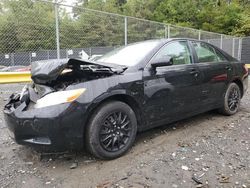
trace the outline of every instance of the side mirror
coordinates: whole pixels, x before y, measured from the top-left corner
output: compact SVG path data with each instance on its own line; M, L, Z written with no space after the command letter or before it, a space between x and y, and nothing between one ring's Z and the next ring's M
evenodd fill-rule
M173 58L169 56L162 56L162 57L155 59L151 62L151 67L155 69L155 68L164 66L168 66L173 65Z

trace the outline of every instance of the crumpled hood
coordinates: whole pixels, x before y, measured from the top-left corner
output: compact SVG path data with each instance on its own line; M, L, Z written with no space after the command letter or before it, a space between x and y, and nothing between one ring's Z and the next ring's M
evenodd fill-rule
M34 82L38 84L44 84L50 81L56 80L59 75L61 74L64 69L71 66L76 67L82 65L96 65L100 66L104 68L116 68L118 67L112 64L109 64L97 62L93 62L84 60L74 59L56 59L54 60L49 60L32 62L31 67L31 77Z
M31 76L32 80L36 83L45 83L51 80L55 80L62 71L66 68L68 61L67 59L60 59L58 60L54 60L40 61L32 62L31 67Z

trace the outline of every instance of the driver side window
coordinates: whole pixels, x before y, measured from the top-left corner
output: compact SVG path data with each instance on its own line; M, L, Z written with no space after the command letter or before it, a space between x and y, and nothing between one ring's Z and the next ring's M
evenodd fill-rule
M186 41L175 41L168 44L161 48L159 52L158 52L154 58L154 61L160 60L161 59L165 57L163 56L168 56L173 58L173 65L190 64L191 64L191 54L188 45Z

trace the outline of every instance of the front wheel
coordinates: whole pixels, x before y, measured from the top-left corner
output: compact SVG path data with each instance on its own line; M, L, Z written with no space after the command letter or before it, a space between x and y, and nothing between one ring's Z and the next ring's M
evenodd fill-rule
M134 142L136 136L137 130L137 122L135 114L131 107L126 104L122 102L116 101L112 101L103 104L95 111L90 120L87 128L86 137L86 142L88 150L95 156L102 159L113 159L119 157L129 150Z
M241 92L239 86L235 83L230 83L226 91L223 101L224 102L223 107L219 109L219 113L220 112L225 115L232 115L236 113L238 111L240 103L241 97Z

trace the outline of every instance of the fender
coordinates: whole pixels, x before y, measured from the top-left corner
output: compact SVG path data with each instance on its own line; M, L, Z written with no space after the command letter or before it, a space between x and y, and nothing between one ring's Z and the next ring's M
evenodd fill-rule
M106 100L119 95L125 95L131 98L135 101L136 101L137 104L140 109L142 109L141 106L140 102L136 99L135 98L135 97L128 93L127 93L125 89L121 89L117 90L112 90L114 91L104 93L93 100L93 102L89 105L88 110L90 112L103 102L106 101Z
M141 124L145 124L145 121L143 117L146 117L142 114L144 114L143 110L142 105L133 95L126 92L126 90L122 89L118 89L120 90L112 90L114 91L104 93L93 100L93 102L89 104L86 111L88 115L86 116L88 117L83 124L84 124L86 127L89 119L89 118L96 108L105 101L112 98L113 97L115 98L119 96L120 98L121 96L119 95L123 95L128 97L134 101L133 103L133 107L136 107L137 110L135 112L137 116L139 122L141 122ZM125 96L123 99L125 100ZM137 126L139 126L138 128L141 126L139 125ZM120 101L122 101L121 99Z
M100 103L100 102L105 100L106 99L116 95L122 95L120 94L125 95L129 95L131 97L126 91L125 89L118 89L120 90L115 90L108 92L104 93L96 98L94 99L92 103L94 104L95 103Z

